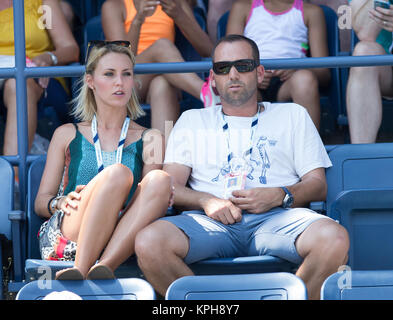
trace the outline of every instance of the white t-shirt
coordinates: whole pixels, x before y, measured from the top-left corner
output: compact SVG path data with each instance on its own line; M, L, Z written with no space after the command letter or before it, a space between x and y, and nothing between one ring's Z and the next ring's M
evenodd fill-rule
M263 102L264 110L258 115L258 124L253 137L253 150L250 160L251 169L247 176L245 188L290 186L299 182L302 176L314 169L322 167L326 168L332 165L317 131L307 112L302 106L292 103L275 103ZM251 127L252 117L242 117L224 116L229 128L230 150L228 150L227 136L222 129L224 122L221 106L203 109L194 109L184 112L178 120L172 130L168 140L164 164L175 163L187 166L192 169L189 180L189 184L192 189L209 193L222 199L225 191L224 184L224 177L228 172L228 152L233 152L235 156L241 156L246 149L250 147Z

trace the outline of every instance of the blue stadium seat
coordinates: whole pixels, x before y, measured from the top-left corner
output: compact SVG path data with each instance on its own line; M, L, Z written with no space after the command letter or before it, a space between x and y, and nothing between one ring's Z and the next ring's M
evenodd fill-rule
M1 188L0 197L0 201L1 205L0 208L0 282L0 300L3 299L3 281L4 277L3 270L3 258L5 263L9 263L6 260L8 257L6 250L6 247L9 246L12 240L12 229L11 222L9 219L9 214L11 214L14 207L14 172L12 167L9 162L2 158L0 158L0 180L2 184Z
M174 281L168 288L166 295L166 300L303 300L307 299L307 293L305 285L300 278L290 273L278 273L251 274L231 275L190 276L183 277Z
M324 300L393 300L393 270L376 270L360 271L347 270L335 273L327 278L323 284L321 290L321 299Z
M18 293L16 297L17 300L40 300L52 292L57 292L68 291L77 294L84 300L155 300L155 293L153 288L148 282L142 279L132 278L125 278L127 279L104 280L65 281L49 280L40 280L31 282L24 286Z
M341 95L341 85L339 73L339 68L331 68L331 80L328 88L322 89L321 92L321 108L327 108L329 114L336 120L342 112ZM327 30L328 30L327 34L328 42L329 56L339 56L340 46L339 37L338 18L336 12L328 6L321 5L325 15ZM229 11L228 11L222 15L217 24L217 39L219 39L226 35L226 29L229 16Z
M349 233L350 241L349 259L348 263L352 269L364 270L369 269L393 269L393 237L391 232L393 225L393 143L381 143L377 144L340 145L330 151L329 156L334 166L326 170L328 189L326 206L327 214L345 227Z

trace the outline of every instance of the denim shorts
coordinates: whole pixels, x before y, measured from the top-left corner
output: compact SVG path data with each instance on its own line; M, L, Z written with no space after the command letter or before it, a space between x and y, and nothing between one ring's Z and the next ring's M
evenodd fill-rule
M309 209L303 208L286 209L282 208L275 208L265 213L259 214L253 214L243 211L242 218L240 222L230 225L226 225L208 217L203 211L186 211L179 215L160 218L163 220L169 221L183 231L189 237L189 250L184 260L187 265L208 258L218 258L247 256L270 255L282 258L299 265L303 259L298 253L295 246L295 242L298 236L312 223L320 219L331 219L328 217L317 213Z

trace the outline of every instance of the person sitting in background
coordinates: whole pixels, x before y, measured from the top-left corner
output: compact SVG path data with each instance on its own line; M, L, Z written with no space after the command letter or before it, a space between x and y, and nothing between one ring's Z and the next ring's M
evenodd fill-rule
M176 24L185 37L194 47L201 56L209 56L212 48L212 43L208 36L200 27L194 16L191 6L188 1L172 0L153 1L147 0L106 0L102 7L102 23L105 36L107 40L127 40L131 42L132 50L136 55L136 63L175 62L185 62L174 42L175 32L174 25ZM194 73L168 73L164 74L145 74L135 76L139 85L136 89L141 100L151 104L152 120L152 127L157 128L164 133L165 121L176 121L179 115L178 89L188 92L193 96L204 101L204 105L211 105L216 103L208 85Z
M372 143L376 142L377 136L382 120L382 97L393 98L393 77L392 66L386 65L387 66L351 67L347 87L347 111L351 143ZM391 4L389 9L378 7L374 9L372 0L352 0L350 3L352 10L352 25L355 32L360 41L356 45L353 52L353 56L374 55L378 55L391 54L392 47L393 15L393 5Z
M68 64L79 60L79 48L65 19L60 7L58 0L24 0L26 40L26 51L27 67L39 66L38 67ZM44 96L44 92L57 97L60 103L66 104L66 98L61 101L61 97L67 97L67 87L65 79L34 79L30 78L26 80L27 86L27 110L29 151L32 145L37 126L37 104ZM6 79L2 85L2 98L6 111L6 121L3 152L4 155L17 155L17 125L16 86L15 79ZM13 67L15 54L14 45L13 12L12 1L0 1L0 34L0 60L7 62L2 67ZM44 21L40 8L43 4L48 6L52 9L44 14L51 15L51 18ZM38 23L42 21L42 26Z
M316 5L305 3L301 0L238 0L232 7L228 21L226 34L243 34L256 42L260 50L262 59L287 58L305 58L308 54L312 57L321 57L328 56L327 33L324 14L322 9ZM319 128L320 120L320 102L319 87L326 87L330 80L330 71L326 68L310 69L267 70L263 82L258 85L264 101L279 102L291 100L305 107L309 113L316 127Z
M156 130L147 130L133 121L144 114L135 95L133 72L135 61L128 43L106 43L101 41L92 45L88 58L81 88L75 100L74 115L81 123L66 124L57 128L51 141L41 182L35 202L35 213L48 220L40 227L39 240L42 259L75 261L73 268L61 270L56 275L56 279L65 280L113 278L115 269L134 252L134 243L136 232L164 214L171 203L171 181L169 175L161 170L163 157L164 141L163 136Z

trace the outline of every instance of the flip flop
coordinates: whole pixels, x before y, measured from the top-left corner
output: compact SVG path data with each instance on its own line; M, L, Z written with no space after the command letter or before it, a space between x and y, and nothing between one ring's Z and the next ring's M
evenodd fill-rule
M55 280L83 280L84 278L80 271L76 268L67 268L69 269L64 269L57 272L55 278Z
M90 280L108 280L115 279L115 276L112 270L108 267L104 265L98 264L96 264L90 269L87 275L87 279Z

